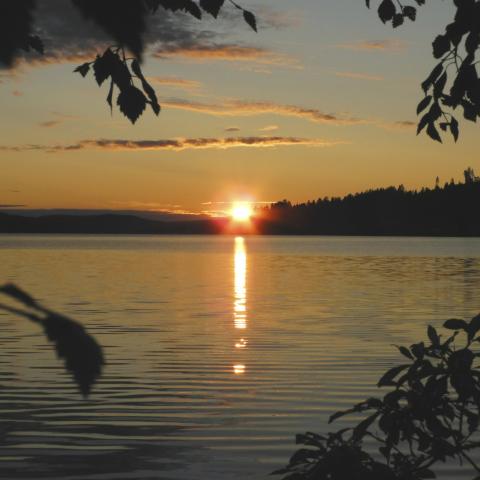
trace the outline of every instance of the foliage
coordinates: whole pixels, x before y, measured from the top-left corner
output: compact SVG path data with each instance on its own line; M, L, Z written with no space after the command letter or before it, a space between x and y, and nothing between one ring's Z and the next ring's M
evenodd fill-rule
M367 399L348 410L336 413L330 417L329 422L350 414L366 416L356 425L324 436L308 432L297 436L296 442L307 447L299 450L292 456L287 467L273 473L285 475L284 480L415 480L436 477L433 468L440 462L451 460L468 463L477 473L476 480L480 469L469 454L480 445L475 435L478 429L480 414L480 370L476 362L480 354L478 349L480 326L480 314L468 322L457 319L446 320L444 327L454 333L443 338L432 325L428 327L428 341L398 348L405 362L390 369L379 380L378 387L392 387L383 397ZM372 439L377 446L378 454L365 450L363 445L366 439Z
M135 58L126 59L124 48L119 47L106 49L102 56L98 55L94 62L88 62L79 66L74 70L85 77L92 67L98 86L101 86L105 81L110 80L110 85L107 98L107 102L112 110L112 103L115 87L120 91L116 102L123 114L134 124L145 109L148 103L157 116L160 112L160 106L155 91L147 81L142 72L139 61ZM134 77L141 83L143 91L138 88L134 85Z
M110 78L110 87L107 99L108 104L112 109L114 86L119 90L116 102L123 114L134 124L149 103L156 116L160 110L156 94L143 75L140 68L144 46L144 38L147 16L156 13L159 8L173 12L182 11L198 19L202 19L202 12L206 12L216 18L224 5L225 0L183 0L130 0L126 1L110 0L71 0L73 5L79 10L85 18L93 21L107 33L117 44L107 50L93 61L81 65L74 70L85 77L92 65L98 86ZM20 52L33 50L44 54L44 45L40 37L34 34L34 12L37 0L3 0L0 4L0 63L10 67ZM256 19L253 13L245 9L232 0L227 1L242 12L244 20L253 30L257 31ZM133 58L126 60L125 49L133 53ZM143 91L134 85L134 78L141 83Z
M436 37L432 44L434 58L440 60L421 85L425 95L418 105L417 110L417 115L423 114L418 123L417 134L426 128L426 132L433 140L442 141L438 128L444 132L449 131L456 142L459 135L459 124L452 112L462 108L464 118L469 121L475 122L480 115L480 79L478 73L476 57L480 46L480 0L453 0L456 11L452 22L447 25L444 32ZM405 19L415 21L417 14L416 6L423 6L427 0L412 0L413 5L408 5L390 0L381 0L378 9L378 15L383 23L390 22L394 28L403 24ZM370 0L366 0L366 6L370 7Z
M46 336L53 344L58 357L64 359L66 371L70 372L83 395L88 396L94 383L100 376L105 363L102 349L93 337L88 334L82 325L67 317L51 310L43 306L23 290L12 284L7 284L0 287L0 292L23 305L28 311L0 303L0 310L28 319L42 327Z

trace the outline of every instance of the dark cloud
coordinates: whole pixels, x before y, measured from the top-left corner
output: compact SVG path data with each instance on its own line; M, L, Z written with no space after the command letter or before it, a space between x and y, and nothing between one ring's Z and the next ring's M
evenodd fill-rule
M304 145L304 146L327 147L338 145L343 142L329 141L324 139L272 136L263 136L257 137L206 138L190 138L147 140L99 139L83 140L75 144L63 145L46 145L0 146L0 151L20 152L25 151L38 151L50 153L77 151L89 149L95 149L113 151L156 151L169 150L178 151L190 149L226 149L242 147L270 147Z

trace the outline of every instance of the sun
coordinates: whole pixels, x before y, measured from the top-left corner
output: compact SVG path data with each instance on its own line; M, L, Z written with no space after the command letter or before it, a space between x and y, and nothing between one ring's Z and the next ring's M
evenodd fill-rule
M245 202L235 202L232 207L231 212L230 210L230 215L233 220L237 222L245 222L249 221L253 213L252 207L249 203Z

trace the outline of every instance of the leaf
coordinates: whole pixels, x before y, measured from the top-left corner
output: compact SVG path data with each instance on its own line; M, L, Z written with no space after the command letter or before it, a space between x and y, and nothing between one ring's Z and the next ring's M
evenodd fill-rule
M438 346L440 342L440 341L439 337L435 328L430 325L428 325L427 333L430 340L433 346Z
M146 106L146 98L144 94L137 88L132 85L122 91L121 91L117 99L117 104L124 115L134 124L143 112Z
M459 131L458 122L452 115L450 122L450 130L454 138L455 142L457 142L459 135Z
M434 84L434 97L438 97L442 95L444 87L445 87L447 79L447 74L445 71L438 79Z
M417 107L417 115L427 108L430 103L432 99L432 97L430 94L420 101L420 102Z
M149 104L151 105L152 109L157 116L160 112L161 109L155 92L154 90L145 78L141 70L139 62L135 59L131 64L132 70L140 79L142 83L142 87L145 92L150 100Z
M379 17L384 24L388 21L392 20L395 14L396 10L395 6L392 1L393 0L383 0L378 9L378 13Z
M90 69L90 63L87 62L77 67L74 71L74 72L78 72L84 77L87 75Z
M358 441L362 439L365 435L368 429L371 425L376 419L379 416L380 412L375 412L375 413L371 415L362 421L356 426L354 428L352 433L352 437L353 441Z
M408 365L402 365L389 369L380 379L377 384L378 387L396 385L393 381L394 378L401 372L406 369L410 367L410 365L406 364Z
M249 26L256 32L257 32L257 28L256 19L255 15L251 12L246 10L243 10L243 15L244 19Z
M441 143L442 143L441 137L440 136L433 122L432 122L428 124L427 129L427 133L432 139Z
M75 321L41 306L29 294L12 284L7 284L0 288L0 292L9 296L20 302L27 307L35 309L46 315L35 314L1 305L2 310L25 317L42 326L48 339L53 342L58 357L65 359L65 368L71 373L81 392L85 397L89 394L92 386L101 374L102 368L105 363L101 348L94 338L87 333L83 326Z
M398 13L396 14L395 14L393 18L392 23L393 28L396 28L404 23L404 18L402 14Z
M422 82L421 86L425 93L427 92L427 91L433 83L439 76L443 71L443 65L441 61L431 72L430 74L424 82Z
M402 354L406 357L412 360L413 360L413 356L408 348L407 348L403 346L393 345L397 347L401 354Z
M223 5L225 0L200 0L200 7L215 18L217 18L219 12Z
M49 340L53 342L58 357L64 359L66 369L71 373L81 392L85 396L89 395L92 386L101 374L102 368L105 362L101 348L94 338L90 336L80 324L66 317L55 314L51 314L42 321L44 330Z
M421 119L418 124L417 129L417 135L421 132L430 121L431 117L430 112L427 112Z
M468 325L464 320L458 319L450 319L445 322L444 321L443 327L452 330L461 330L468 331Z
M470 322L468 326L468 331L469 337L473 338L475 335L480 329L480 315L476 315Z
M196 18L201 20L202 16L202 13L199 7L195 2L190 0L186 0L186 11Z
M444 54L448 52L450 48L450 42L447 36L445 35L438 35L432 44L433 50L433 54L435 58L441 58Z
M476 122L477 114L477 110L474 105L466 100L462 100L462 105L464 112L464 118L470 121L475 122Z
M102 56L98 56L93 64L93 67L95 78L99 86L111 75L114 67L113 63L115 54L109 49L107 49Z
M111 111L111 113L113 113L112 100L114 88L114 83L112 78L110 85L109 92L107 98L107 103L109 104Z
M405 6L403 10L403 15L411 20L411 21L415 21L416 19L416 15L417 11L415 7L409 6Z
M351 408L351 409L336 412L329 417L328 423L332 423L333 422L339 418L348 414L356 412L355 408Z

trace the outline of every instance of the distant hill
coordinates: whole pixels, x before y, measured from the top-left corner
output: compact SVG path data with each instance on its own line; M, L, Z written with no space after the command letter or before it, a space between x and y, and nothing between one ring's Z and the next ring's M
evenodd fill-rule
M10 214L0 213L0 233L52 233L75 234L204 234L216 234L221 233L222 221L203 220L195 221L170 221L166 222L146 219L133 215L111 214L89 215L50 215L31 217Z
M251 233L281 235L365 235L480 236L480 179L474 176L473 171L468 175L470 169L465 172L466 183L456 184L452 182L432 189L424 188L419 191L407 191L402 186L377 189L338 198L326 198L294 205L285 200L257 210L251 227L234 225L226 218L210 218L197 220L161 221L128 214L109 214L70 215L62 214L31 216L18 215L13 213L0 213L0 233L52 233L75 234L220 234L224 233L245 234Z

